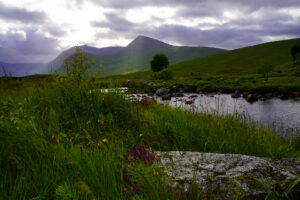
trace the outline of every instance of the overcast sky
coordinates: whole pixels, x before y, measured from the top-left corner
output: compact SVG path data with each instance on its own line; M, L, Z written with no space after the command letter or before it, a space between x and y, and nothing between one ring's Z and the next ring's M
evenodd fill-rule
M211 46L232 49L270 41L300 37L300 0L127 0L0 0L0 61L9 62L48 62L64 50L72 46L85 44L97 47L114 46L125 46L138 35L143 35L155 38L171 44L194 46Z

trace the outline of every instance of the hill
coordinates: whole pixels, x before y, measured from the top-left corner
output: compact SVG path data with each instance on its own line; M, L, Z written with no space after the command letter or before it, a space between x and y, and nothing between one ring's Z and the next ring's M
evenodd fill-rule
M292 39L290 40L286 40L266 43L225 52L203 58L195 59L178 63L172 66L171 65L171 69L179 73L186 75L190 72L198 72L216 74L244 74L257 73L262 66L266 64L270 64L274 66L276 71L283 71L292 66L292 58L290 52L291 47L295 44L300 44L300 39Z
M44 73L50 73L58 70L63 66L64 62L65 59L69 57L73 54L75 53L75 47L73 47L69 49L64 51L60 54L53 60L47 64L46 68L44 69ZM91 47L87 45L82 45L84 46L80 46L80 49L89 54L98 55L104 55L102 56L113 54L121 50L124 47L107 47L101 48Z
M101 64L104 66L104 70L103 74L104 76L116 74L121 74L133 72L149 70L150 68L150 61L155 53L164 53L169 58L170 64L174 64L178 62L195 58L203 57L225 51L221 49L206 47L197 47L175 46L162 42L158 40L143 36L139 36L124 48L120 48L116 51L109 54L96 54L93 52L90 53L90 57L95 59L95 67ZM61 54L53 61L47 65L52 69L57 70L63 66L61 61L66 55L70 56L74 52L74 48L73 48Z
M46 64L38 63L17 63L11 64L3 62L0 62L0 76L6 76L4 75L11 76L16 76L14 77L24 76L37 73L40 73L41 69L43 69L45 65Z

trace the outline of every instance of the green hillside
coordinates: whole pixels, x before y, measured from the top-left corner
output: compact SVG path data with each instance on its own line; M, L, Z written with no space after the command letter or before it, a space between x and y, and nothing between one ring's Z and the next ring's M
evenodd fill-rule
M167 44L158 40L143 36L139 36L134 40L127 46L123 48L119 48L118 51L104 55L100 53L96 54L92 52L88 52L91 58L95 60L95 64L94 67L98 67L100 64L104 66L104 71L101 75L105 76L119 74L125 74L135 72L150 70L150 61L155 53L164 53L169 58L170 64L173 64L187 60L208 56L214 54L225 51L225 50L216 48L204 47L197 47L175 46ZM61 69L63 65L63 61L67 56L71 56L75 51L69 51L65 51L54 60L49 63L49 68L57 70Z
M175 64L170 68L179 74L186 75L191 72L196 72L216 74L246 74L257 73L259 69L264 65L269 64L275 66L275 70L284 71L292 66L292 58L290 52L291 47L295 44L300 44L300 39L290 39L292 40L277 41L243 48L225 52L203 58L199 58Z
M174 64L186 60L207 56L221 52L225 50L215 48L203 47L189 47L173 46L154 39L142 36L139 36L131 43L126 47L120 51L114 54L106 56L92 56L96 61L96 65L103 64L104 68L104 72L103 75L107 75L127 73L141 71L150 70L150 61L155 53L164 53L169 58L170 64Z

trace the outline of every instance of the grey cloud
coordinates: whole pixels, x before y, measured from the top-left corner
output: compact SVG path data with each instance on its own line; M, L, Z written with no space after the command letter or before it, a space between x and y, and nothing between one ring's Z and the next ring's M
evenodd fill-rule
M43 12L33 11L29 11L25 9L12 7L7 6L0 2L0 19L8 20L13 21L17 21L25 23L38 24L40 24L46 21L47 19L47 15Z
M104 28L108 28L114 31L123 32L133 31L134 27L138 26L141 24L131 22L119 16L118 14L114 13L107 13L105 14L107 21L103 21L97 22L98 21L92 22L92 26L97 27Z
M35 30L24 30L26 37L19 33L15 31L10 31L4 34L0 34L0 61L11 63L22 62L40 62L44 63L48 61L58 54L57 48L59 44L57 40L52 38L45 37L44 35L40 33Z

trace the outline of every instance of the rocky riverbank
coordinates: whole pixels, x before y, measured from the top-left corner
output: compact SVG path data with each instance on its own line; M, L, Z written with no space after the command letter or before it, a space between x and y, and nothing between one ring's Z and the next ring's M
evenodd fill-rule
M231 91L218 91L214 93L221 94L221 93L228 94L232 94L232 98L238 98L242 97L246 100L251 103L258 101L264 101L268 99L275 98L279 98L282 100L286 100L290 98L295 98L300 97L300 92L295 91L293 92L285 93L277 91L273 92L255 92L241 91L237 90L233 92ZM149 97L155 94L162 97L162 100L170 100L172 96L173 97L183 97L184 93L207 94L205 95L212 94L211 92L203 92L201 88L193 87L183 87L178 89L174 88L165 87L161 87L150 92L148 91L136 90L131 93L138 94L147 93Z

